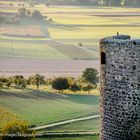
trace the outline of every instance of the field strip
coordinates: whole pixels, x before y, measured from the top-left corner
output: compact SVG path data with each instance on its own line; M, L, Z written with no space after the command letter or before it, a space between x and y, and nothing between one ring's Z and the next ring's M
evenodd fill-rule
M49 132L41 134L39 134L40 138L42 136L71 136L84 135L98 135L99 133L100 132L87 131L84 131L80 132Z
M96 118L99 118L101 116L99 115L96 115L92 116L86 117L74 119L63 121L51 124L45 125L34 127L31 128L31 130L38 130L42 129L49 128L57 126L66 124L75 122L88 120Z

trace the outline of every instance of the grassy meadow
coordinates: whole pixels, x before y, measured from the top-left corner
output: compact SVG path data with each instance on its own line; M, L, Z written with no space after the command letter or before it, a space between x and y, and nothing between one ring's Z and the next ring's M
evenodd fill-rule
M50 138L37 138L34 140L99 140L99 136L78 136L80 137L76 136L78 137L64 137L54 138L56 137Z
M95 132L99 132L99 126L100 126L99 122L99 118L94 118L96 119L92 119L84 121L77 122L63 125L54 127L55 128L48 128L47 131L52 132L65 132L67 130L69 132L76 132L87 131L91 131L91 130Z
M117 32L130 35L134 38L140 37L140 8L134 8L103 7L61 6L53 6L47 7L44 5L37 5L34 7L29 7L25 3L25 7L31 11L38 10L45 18L39 20L28 18L22 18L17 24L4 24L0 25L0 58L10 58L12 61L13 57L19 59L18 64L20 66L15 67L15 72L17 71L21 74L27 72L24 68L20 73L17 69L22 67L21 60L18 58L24 58L27 62L30 58L36 60L36 66L40 66L38 60L42 59L46 61L52 60L74 60L99 61L99 40L104 37L109 36L116 35ZM76 118L99 114L99 91L94 89L95 95L88 95L83 93L75 94L70 93L66 90L64 94L60 94L55 91L50 91L47 89L41 89L37 90L32 88L21 89L9 88L2 88L0 91L0 115L6 116L10 117L5 119L17 119L21 118L27 121L31 124L37 126L43 125ZM99 118L89 120L76 122L42 130L44 132L66 132L92 131L99 132ZM16 15L17 11L20 7L18 2L10 2L0 1L0 4L4 3L7 4L13 3L13 6L6 6L0 5L0 12L9 13L8 18ZM70 138L66 137L54 138L37 138L37 140L98 140L100 136L78 136ZM47 67L40 68L34 67L34 72L37 70L46 71ZM57 73L59 67L53 64L52 68ZM4 123L0 123L0 127L4 126L5 120L1 116L0 119ZM4 66L3 61L0 61L0 67ZM17 60L15 59L13 64L17 64ZM48 19L52 19L51 23ZM74 66L70 63L70 67ZM66 70L62 66L63 71ZM31 68L34 65L30 64Z
M99 104L99 98L98 96L90 95L77 95L67 94L49 93L44 91L38 90L26 89L28 90L12 89L14 88L10 89L1 89L0 92L0 98L1 98L0 102L0 106L8 108L8 109L17 114L22 118L28 121L32 124L36 125L47 124L65 120L92 115L96 115L99 114L99 107L98 102Z
M25 27L25 25L29 27L32 25L36 25L39 26L41 31L46 34L46 38L39 37L37 38L31 37L33 38L27 37L22 38L18 36L14 37L1 35L1 39L0 48L1 50L0 57L8 56L11 57L22 57L29 58L29 54L28 55L29 48L33 50L30 57L34 58L57 59L99 59L98 50L98 43L101 38L108 36L114 35L118 32L121 34L128 34L134 37L138 38L140 35L139 31L140 29L139 18L140 13L139 8L119 8L115 7L111 8L105 7L90 7L58 6L54 6L46 7L43 5L38 5L34 7L30 7L30 11L38 10L45 16L52 19L52 22L48 22L46 18L43 21L37 22L27 19L22 19L18 26ZM17 12L17 6L13 6L8 12ZM78 46L79 43L82 43L82 46ZM6 12L6 8L1 11ZM13 39L13 48L11 43ZM27 46L24 49L23 46ZM78 54L79 51L81 55ZM42 54L42 56L39 55Z

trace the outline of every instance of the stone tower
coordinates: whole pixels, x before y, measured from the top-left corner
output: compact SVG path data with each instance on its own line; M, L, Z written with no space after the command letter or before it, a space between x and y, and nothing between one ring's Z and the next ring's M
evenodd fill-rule
M100 45L101 67L101 95L100 102L101 122L101 128L100 139L103 140L140 140L140 40L133 40L127 35L118 35L111 37L105 38L100 40Z

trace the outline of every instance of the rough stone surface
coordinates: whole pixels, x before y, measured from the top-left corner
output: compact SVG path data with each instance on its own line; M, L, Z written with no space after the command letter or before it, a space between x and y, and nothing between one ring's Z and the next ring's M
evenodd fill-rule
M140 140L140 40L131 40L129 35L119 35L115 36L106 38L100 40L100 52L103 52L106 55L103 58L102 53L101 54L101 60L105 58L105 63L103 64L101 63L101 75L100 79L101 85L100 91L101 91L100 105L101 119L101 128L100 139L103 140Z

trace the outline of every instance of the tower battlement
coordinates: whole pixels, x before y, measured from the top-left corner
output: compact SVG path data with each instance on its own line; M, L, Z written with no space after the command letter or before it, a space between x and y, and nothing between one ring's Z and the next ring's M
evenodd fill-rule
M101 95L100 101L101 123L101 140L140 140L140 40L133 39L128 35L118 35L116 36L108 37L100 40L100 59L101 65L100 70L100 75L101 89L100 87Z

